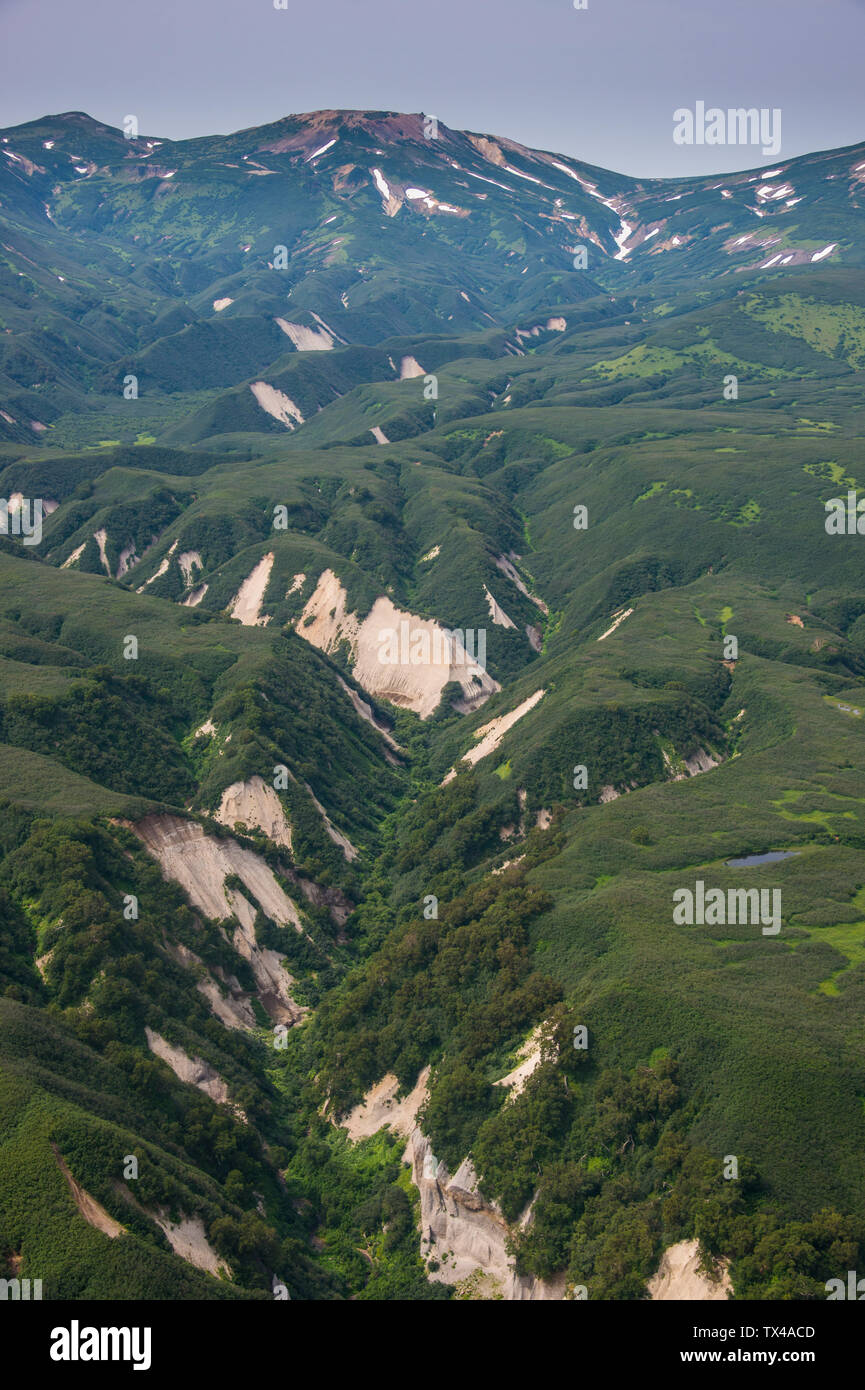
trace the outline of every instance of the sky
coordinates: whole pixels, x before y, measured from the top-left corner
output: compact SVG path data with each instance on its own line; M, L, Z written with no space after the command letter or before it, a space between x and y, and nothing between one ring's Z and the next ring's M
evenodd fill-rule
M0 128L74 109L119 127L127 114L137 116L142 134L176 139L231 131L326 107L427 112L452 127L499 135L636 176L683 176L755 167L767 162L758 148L673 143L674 113L677 109L753 107L781 110L782 158L865 140L862 56L865 51L865 0L586 0L586 9L576 9L574 0L119 0L0 0Z

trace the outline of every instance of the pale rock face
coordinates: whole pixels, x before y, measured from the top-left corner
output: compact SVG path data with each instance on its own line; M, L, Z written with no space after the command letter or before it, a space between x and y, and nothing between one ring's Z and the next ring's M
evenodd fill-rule
M174 1046L152 1029L146 1027L145 1032L149 1049L164 1061L181 1081L194 1086L220 1105L229 1103L229 1092L227 1084L211 1066L199 1058L191 1058L182 1048Z
M511 560L504 556L499 556L496 560L496 565L525 597L535 604L545 615L549 615L549 607L543 600L530 593Z
M368 1092L361 1103L352 1109L341 1122L341 1127L347 1129L350 1139L354 1142L370 1137L386 1126L407 1139L414 1128L418 1110L425 1100L430 1069L428 1065L421 1072L411 1092L401 1100L397 1099L399 1081L395 1075L387 1074Z
M237 921L232 941L235 949L249 964L256 982L258 997L263 1007L274 1022L291 1026L301 1021L308 1010L294 1001L291 995L293 978L284 967L280 952L259 946L255 934L255 911L238 890L229 890L235 917Z
M198 551L184 551L178 557L178 564L181 570L185 587L188 588L192 585L194 577L194 568L200 570L203 568L201 556Z
M260 617L260 609L268 584L274 561L274 552L269 552L259 561L241 585L237 593L229 605L228 611L230 616L237 619L244 625L264 626L269 620L268 616Z
M223 995L211 977L197 983L196 988L207 1001L213 1014L228 1028L250 1030L256 1026L255 1015L251 1007L245 1000Z
M167 556L163 557L156 571L146 580L144 584L135 591L141 594L151 584L165 573L168 569L170 560L177 548L178 543L175 539L169 550Z
M726 1301L733 1291L728 1272L728 1261L721 1261L714 1280L700 1269L700 1249L698 1240L682 1241L668 1248L663 1254L658 1271L649 1282L647 1287L652 1299L658 1301Z
M364 689L397 705L413 709L423 718L428 718L438 707L443 689L450 681L459 681L466 699L475 707L500 688L488 673L473 663L461 643L453 642L449 660L435 660L435 651L445 652L444 630L433 619L425 620L396 608L389 598L379 597L360 629L354 675ZM403 651L398 652L399 660L388 660L388 639L381 634L400 634L403 624L407 624L410 637L408 660L403 660ZM433 659L426 662L415 662L410 659L414 642L421 649L425 643Z
M99 551L101 563L106 572L110 576L110 567L106 552L107 533L105 528L99 528L94 534L94 539L96 540Z
M674 771L674 764L666 750L662 750L665 768L672 776L672 780L677 781L683 780L713 769L719 765L717 761L702 748L698 748L695 753L682 760L683 771Z
M494 625L500 626L507 629L515 629L516 625L500 606L495 598L486 585L483 588L489 611L490 617Z
M69 568L78 561L86 546L86 541L74 549L59 568Z
M251 384L250 388L261 408L292 431L296 425L304 424L304 417L298 406L285 394L264 381L258 381Z
M396 753L400 753L404 751L385 728L379 724L369 703L361 698L358 693L346 684L341 677L337 677L338 683L350 700L356 712L361 719L372 726L380 735L389 749ZM398 765L398 761L386 752L385 756L392 765Z
M349 839L334 826L326 810L316 797L308 783L306 789L310 796L325 825L325 829L330 839L342 850L347 861L352 862L358 858L358 852Z
M464 755L461 762L475 764L498 748L506 733L532 709L536 706L546 693L544 689L540 689L520 704L516 709L485 724L475 731L475 737L480 741ZM456 776L456 770L452 768L443 780L443 786Z
M275 1023L295 1024L306 1012L291 996L292 977L285 969L278 951L258 946L254 928L256 910L240 890L225 888L226 877L237 875L255 902L277 924L303 930L298 910L282 889L268 865L259 856L229 838L218 840L205 834L200 824L167 814L149 816L130 827L161 866L165 877L173 879L184 889L192 905L214 920L235 919L233 946L249 962L258 987L260 1001Z
M229 993L223 994L212 975L207 970L202 960L191 950L181 943L165 943L168 954L179 964L187 969L195 969L204 976L196 981L196 988L207 1001L213 1014L228 1028L250 1030L257 1026L255 1014L237 979L220 972L228 987Z
M400 365L400 380L413 379L425 375L425 370L412 355L407 355L402 357Z
M458 642L453 641L448 653L444 630L433 619L425 620L396 608L389 598L379 597L363 622L346 608L346 592L333 570L325 570L295 627L298 635L330 654L345 640L352 651L354 677L365 690L396 705L412 709L426 719L437 709L445 685L452 680L460 682L468 709L476 707L501 687L487 673L476 665ZM387 634L400 635L404 623L410 638L406 651ZM431 659L421 662L411 661L412 651L427 651ZM434 660L436 653L451 658Z
M120 579L140 560L136 554L135 547L133 544L123 548L119 557L116 578Z
M168 814L156 814L144 818L131 828L162 867L165 876L179 883L195 907L214 920L224 919L231 914L224 883L227 876L237 875L267 915L280 925L293 925L299 932L302 928L298 910L284 892L264 860L232 839L217 839L207 836L199 824Z
M306 326L294 323L278 317L275 321L280 328L291 340L298 351L327 351L333 349L333 337L324 329L313 329Z
M182 601L182 606L195 607L199 605L208 591L209 585L206 583L193 589Z
M614 633L617 629L633 612L633 608L629 608L614 615L614 620L611 626L602 634L596 639L601 642Z
M191 1218L181 1216L180 1222L172 1223L165 1212L159 1211L153 1214L153 1218L163 1231L176 1254L188 1262L218 1277L222 1269L230 1277L231 1271L208 1242L203 1222L200 1217Z
M700 773L714 769L719 764L704 749L700 748L688 758L684 759L684 764L690 776L694 776Z
M334 571L327 569L320 576L313 594L307 602L297 625L297 632L315 647L329 654L335 651L342 640L347 641L352 648L356 647L360 626L357 616L348 612L346 605L346 592Z
M538 1025L524 1042L519 1053L520 1060L517 1066L504 1077L493 1084L506 1088L509 1092L509 1099L514 1099L522 1092L526 1083L542 1061L541 1031L542 1025Z
M272 842L292 849L291 828L286 818L284 810L275 790L266 784L260 776L254 776L244 782L236 782L224 790L215 819L230 828L237 823L260 829Z
M514 1301L562 1300L565 1296L565 1277L561 1276L549 1281L517 1276L506 1250L508 1226L495 1206L486 1202L478 1189L477 1178L470 1159L465 1159L452 1178L444 1164L436 1160L428 1139L416 1128L412 1132L404 1158L412 1167L412 1179L420 1195L422 1255L440 1261L440 1268L428 1276L439 1282L454 1284L482 1275L479 1293Z

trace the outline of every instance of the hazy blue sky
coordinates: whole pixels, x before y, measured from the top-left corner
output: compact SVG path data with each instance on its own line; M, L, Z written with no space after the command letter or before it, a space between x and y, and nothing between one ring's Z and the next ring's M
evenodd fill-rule
M758 166L764 159L753 149L675 146L672 140L673 110L704 100L708 106L782 108L783 157L865 139L862 62L865 45L865 0L588 0L588 10L576 11L572 0L287 0L287 10L275 10L273 0L0 0L0 125L7 126L50 113L79 108L115 126L134 113L144 134L177 138L232 130L323 107L388 109L431 112L451 126L496 133L632 174L683 174Z

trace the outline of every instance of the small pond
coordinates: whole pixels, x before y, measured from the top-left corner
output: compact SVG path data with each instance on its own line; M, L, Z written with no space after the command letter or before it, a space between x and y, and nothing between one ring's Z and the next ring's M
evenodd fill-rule
M798 852L790 851L773 851L760 854L755 854L725 861L727 866L736 868L776 862L795 856Z

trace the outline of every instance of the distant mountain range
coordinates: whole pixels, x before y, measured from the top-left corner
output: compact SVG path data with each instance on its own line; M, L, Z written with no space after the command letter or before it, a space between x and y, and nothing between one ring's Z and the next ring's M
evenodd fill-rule
M326 111L227 136L180 141L125 136L77 112L3 131L0 188L4 226L2 289L14 345L6 343L0 361L0 388L28 414L28 390L51 386L51 420L82 390L112 391L132 365L139 366L142 391L185 391L226 386L295 349L373 343L432 332L482 333L555 303L580 303L604 286L677 284L696 275L709 281L766 267L779 271L819 262L861 267L864 253L856 224L865 185L865 146L779 162L778 168L714 178L640 181L500 138L456 132L421 115ZM0 416L0 438L30 438L28 422L22 433ZM574 257L585 247L586 269L575 272Z

